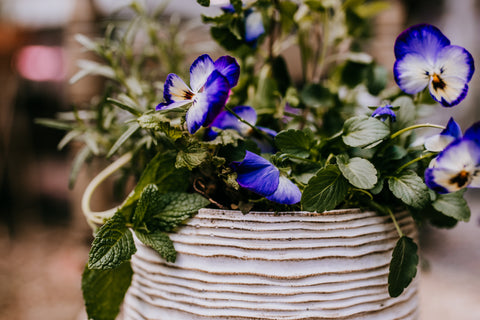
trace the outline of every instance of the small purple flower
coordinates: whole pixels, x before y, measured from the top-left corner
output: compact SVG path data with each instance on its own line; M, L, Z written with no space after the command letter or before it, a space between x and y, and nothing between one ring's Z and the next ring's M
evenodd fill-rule
M223 130L232 129L238 131L242 137L249 137L254 133L252 127L239 120L238 117L255 126L257 121L257 113L251 106L237 106L231 109L237 116L236 116L227 110L222 111L211 124L209 129L206 132L206 140L209 141L215 139L219 134L211 128L217 128ZM267 153L273 152L273 146L267 141L255 139L262 152ZM256 126L256 128L271 136L272 138L276 136L277 132L271 129L259 126Z
M455 140L462 136L461 127L457 124L453 118L451 118L447 124L446 128L436 135L430 137L425 140L425 148L429 151L435 152L439 152L446 148L446 146Z
M465 132L464 136L455 140L446 147L432 162L430 167L425 172L425 182L428 187L440 193L445 193L454 192L467 187L476 188L480 188L480 122L477 122Z
M456 105L464 99L468 90L468 83L471 79L475 69L473 57L464 47L450 45L450 40L443 35L439 29L434 26L426 24L420 24L408 28L399 35L395 43L395 53L396 61L394 67L394 73L395 81L403 91L409 94L414 94L423 90L428 86L432 98L446 107L450 107Z
M232 166L237 174L237 181L240 186L267 198L269 200L283 204L297 204L301 199L301 193L298 187L286 177L281 174L278 168L262 157L254 153L247 151L244 160L240 162L233 162Z
M371 116L379 119L382 121L387 121L385 120L389 119L393 122L397 121L396 120L396 115L391 105L386 105L382 107L379 107L373 112Z
M239 65L233 57L227 56L220 57L215 62L206 54L199 57L195 60L190 68L190 87L177 75L172 73L168 75L164 85L164 96L165 102L158 105L155 110L166 110L181 107L191 103L191 105L186 114L186 121L189 132L193 134L202 126L208 126L214 120L224 107L229 95L230 89L237 84L240 70Z

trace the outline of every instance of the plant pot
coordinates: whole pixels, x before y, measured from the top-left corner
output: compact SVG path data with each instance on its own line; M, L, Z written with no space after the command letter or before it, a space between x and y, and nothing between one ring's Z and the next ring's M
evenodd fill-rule
M136 240L137 252L132 259L134 274L131 286L125 298L124 309L125 319L276 319L416 319L418 315L417 287L416 280L397 298L390 298L387 289L387 280L392 252L398 238L394 225L388 216L382 216L374 212L364 212L357 210L338 210L325 213L292 212L288 213L255 212L245 215L237 211L203 209L176 233L171 236L178 254L176 263L167 263L153 250ZM415 222L405 211L396 214L400 226L406 235L416 238Z

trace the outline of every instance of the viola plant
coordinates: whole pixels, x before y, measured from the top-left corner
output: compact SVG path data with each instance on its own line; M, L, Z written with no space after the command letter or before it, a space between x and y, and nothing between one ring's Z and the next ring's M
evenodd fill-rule
M169 262L175 262L176 252L169 236L202 207L241 210L245 215L250 211L302 211L321 212L342 208L373 210L392 219L397 228L399 239L392 257L388 289L392 297L399 296L415 276L418 262L417 245L400 228L393 212L406 209L420 223L452 228L458 221L468 221L471 212L463 196L466 188L480 187L480 123L474 124L463 134L453 118L441 125L422 123L423 109L461 108L474 72L474 60L467 50L454 44L436 27L426 24L409 27L391 44L396 58L394 66L380 67L370 55L360 50L368 41L370 19L384 8L385 3L365 1L232 1L229 7L222 3L216 16L204 16L203 21L219 47L209 52L194 52L195 45L182 43L182 39L190 39L179 24L164 19L160 10L151 16L136 3L130 7L137 13L125 30L120 24L107 28L106 37L95 42L79 35L78 40L103 62L82 62L74 82L89 73L106 77L104 94L83 110L42 123L68 131L60 147L70 142L84 143L73 164L72 184L82 164L94 158L108 158L112 163L94 179L85 192L81 206L96 234L82 280L88 315L94 319L114 319L133 275L129 261L136 250L132 235L154 249ZM97 186L114 172L117 177L121 205L105 212L95 212L90 209L90 198ZM284 51L292 47L299 56L287 59ZM126 181L134 179L136 186L130 190ZM437 131L425 137L424 128ZM200 4L208 6L209 0L202 0ZM370 102L361 102L366 94ZM189 86L183 79L189 76Z

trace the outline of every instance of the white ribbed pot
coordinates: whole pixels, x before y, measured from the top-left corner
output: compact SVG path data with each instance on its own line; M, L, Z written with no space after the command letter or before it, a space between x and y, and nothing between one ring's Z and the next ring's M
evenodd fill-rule
M358 210L339 210L322 213L295 212L285 213L256 212L245 215L237 211L202 209L187 225L171 236L178 254L176 263L168 263L161 259L157 253L136 240L138 252L131 258L134 274L131 286L125 298L124 309L124 319L158 319L173 320L218 319L362 319L375 320L414 319L418 317L417 285L415 279L399 298L390 298L387 289L387 278L392 252L398 238L395 227L388 216L382 216L374 212L362 212ZM415 239L416 231L414 222L407 213L397 213L398 222L404 233Z

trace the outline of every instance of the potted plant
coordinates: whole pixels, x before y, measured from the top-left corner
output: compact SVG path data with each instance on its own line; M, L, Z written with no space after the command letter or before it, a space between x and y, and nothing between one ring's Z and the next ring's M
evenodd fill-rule
M181 21L162 21L160 11L149 14L135 2L131 7L137 14L126 26L116 25L107 28L105 38L94 41L78 35L79 42L102 58L102 62L80 62L81 69L73 81L89 74L100 74L108 79L104 95L95 101L87 112L74 110L72 120L42 121L68 131L60 146L76 140L84 143L74 163L73 178L85 161L93 157L105 157L113 162L92 181L86 190L81 204L95 235L82 283L89 318L114 319L129 287L125 308L127 318L209 318L288 319L365 317L384 319L394 314L408 320L416 315L415 289L409 286L416 274L418 259L414 222L450 227L469 218L470 210L463 196L466 188L480 186L477 176L480 150L480 123L475 123L463 133L453 118L438 125L419 122L426 111L458 106L466 96L474 68L473 58L466 49L455 45L436 27L425 23L406 28L391 45L395 53L392 84L388 82L389 73L362 50L362 41L369 32L369 19L385 7L383 2L349 1L253 1L245 3L233 0L222 6L219 15L202 19L210 28L211 35L227 52L214 58L211 52L204 52L187 62L178 38L183 35ZM118 207L104 212L91 212L90 199L97 186L113 173L120 174L119 185L126 188L128 177L134 177L135 186ZM286 59L285 50L294 47L298 58ZM298 78L291 77L291 71L300 69ZM424 128L435 130L422 135ZM197 1L207 7L210 1Z

